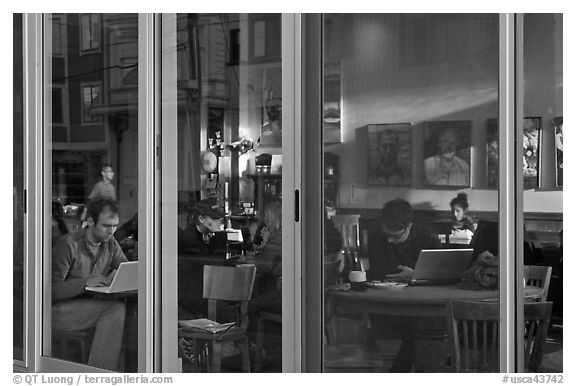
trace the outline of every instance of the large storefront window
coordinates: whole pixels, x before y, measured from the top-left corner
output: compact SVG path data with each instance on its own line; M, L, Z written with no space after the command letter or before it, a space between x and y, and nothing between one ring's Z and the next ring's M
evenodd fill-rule
M562 371L563 87L562 15L434 14L62 14L14 15L14 176L13 180L14 364L32 371L207 372L435 372ZM523 46L515 69L512 51L517 38ZM509 98L516 87L523 94Z
M163 74L163 141L177 140L175 156L177 196L173 191L163 198L163 223L169 235L175 235L177 262L177 320L169 334L177 334L177 346L170 349L179 372L197 372L282 371L282 128L281 15L249 14L179 14L164 16L164 33L169 37L171 24L175 24L176 53L171 52L172 41L163 47L165 66L174 69ZM221 331L216 335L201 329L203 323L219 323ZM171 204L176 210L177 219L169 224L165 223ZM164 164L165 174L174 175L174 167ZM174 255L164 247L166 259Z
M45 182L51 189L47 194L45 211L52 225L45 232L46 238L51 239L51 254L45 250L45 263L50 273L50 297L46 298L47 315L46 332L52 339L45 341L43 352L47 356L108 370L131 372L137 371L138 339L137 249L138 231L136 216L138 205L138 127L137 123L138 71L137 60L126 64L126 58L138 58L138 17L134 14L52 14L46 16L47 58L48 81L45 86L50 96L45 110L52 113L48 121L46 149L48 162L44 172L52 178Z

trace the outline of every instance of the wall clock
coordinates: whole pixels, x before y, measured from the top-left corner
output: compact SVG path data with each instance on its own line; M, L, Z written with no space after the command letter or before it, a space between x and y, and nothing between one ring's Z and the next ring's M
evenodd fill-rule
M210 151L204 151L201 156L201 160L202 170L207 173L211 173L214 172L217 166L218 162L217 156L212 152Z

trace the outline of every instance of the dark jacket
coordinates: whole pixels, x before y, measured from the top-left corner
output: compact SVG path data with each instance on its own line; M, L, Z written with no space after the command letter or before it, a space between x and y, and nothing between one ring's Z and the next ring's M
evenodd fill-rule
M367 274L369 280L383 280L385 275L397 273L400 271L397 267L401 265L414 268L422 249L435 249L442 248L438 238L428 232L426 228L420 224L414 223L411 228L410 233L406 241L402 243L394 244L388 242L388 238L379 227L374 226L369 229L368 238L368 255L370 268Z

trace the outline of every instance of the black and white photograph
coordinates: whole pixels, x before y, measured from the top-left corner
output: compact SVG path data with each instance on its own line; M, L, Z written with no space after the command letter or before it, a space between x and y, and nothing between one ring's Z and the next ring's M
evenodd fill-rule
M179 4L169 13L78 12L55 12L50 1L42 12L3 13L12 34L11 71L4 72L12 88L12 133L3 142L10 185L4 188L12 221L1 242L13 252L13 276L6 280L8 326L5 352L12 352L12 384L137 384L195 385L200 383L277 384L290 382L290 373L301 373L296 382L309 385L308 374L331 373L330 382L465 385L483 378L474 373L494 374L486 386L501 383L570 383L570 360L564 358L563 310L564 222L564 183L563 93L563 12L521 13L444 11L436 4L407 13L391 13L390 3L381 3L382 13L352 4L352 13L306 13L226 12L230 6L217 4L223 12L186 13L202 3ZM512 81L522 81L522 88L510 87Z

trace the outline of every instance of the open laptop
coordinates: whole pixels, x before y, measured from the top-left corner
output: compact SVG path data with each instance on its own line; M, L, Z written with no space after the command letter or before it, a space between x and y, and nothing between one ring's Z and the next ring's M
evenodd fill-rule
M132 262L122 262L117 269L110 286L94 286L84 288L89 291L108 294L122 292L137 290L138 286L138 264L137 260Z
M469 266L473 253L473 249L432 249L421 251L409 285L448 284L456 283L461 279L461 275Z

